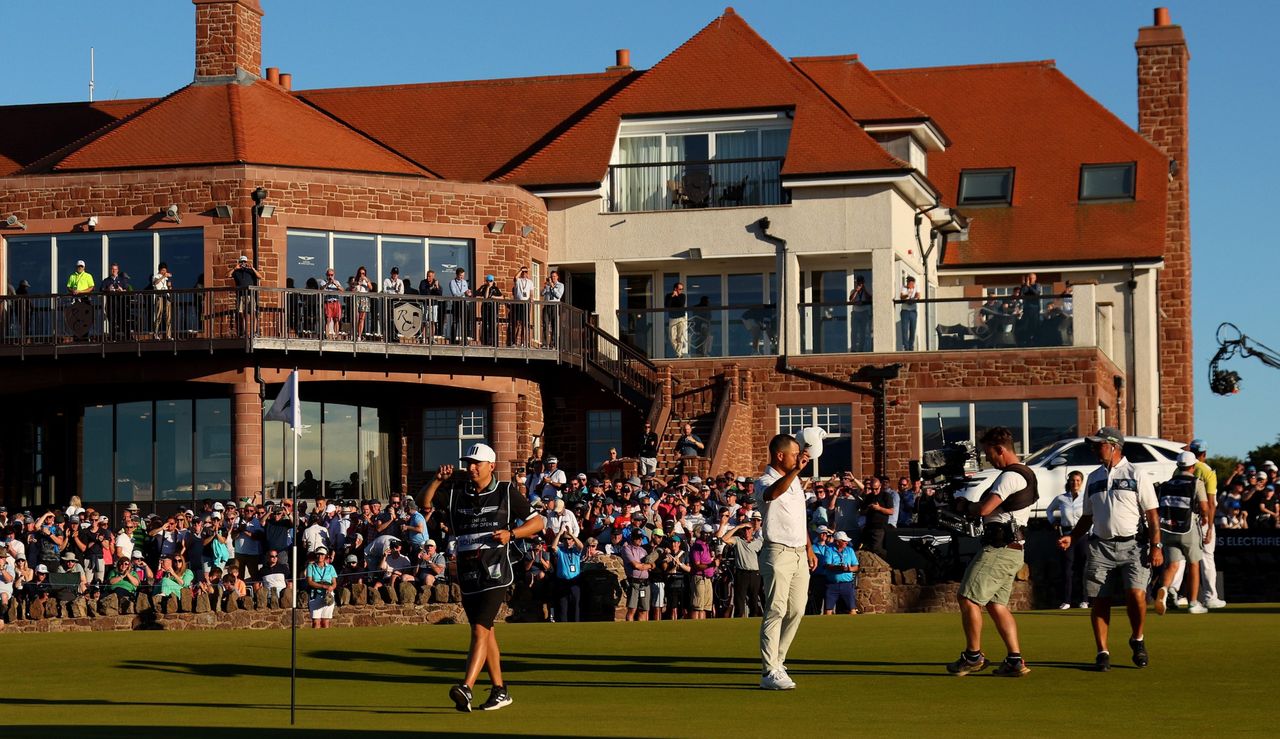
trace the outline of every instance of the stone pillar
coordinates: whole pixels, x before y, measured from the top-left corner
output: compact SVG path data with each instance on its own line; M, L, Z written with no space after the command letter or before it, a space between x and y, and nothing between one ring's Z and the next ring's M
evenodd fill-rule
M1158 395L1153 401L1159 408L1159 435L1166 439L1189 441L1193 435L1193 357L1191 299L1191 252L1189 218L1189 194L1188 69L1190 56L1181 26L1171 24L1167 9L1157 8L1153 25L1141 28L1135 46L1138 59L1138 131L1171 159L1166 193L1167 207L1164 246L1164 267L1158 278L1159 346L1161 350Z
M495 451L497 458L495 473L501 479L510 479L514 464L521 464L524 460L518 457L517 450L518 443L517 434L517 407L519 396L512 392L493 393L490 423L490 442Z
M801 325L802 317L798 305L803 302L807 302L801 291L801 269L796 252L786 252L783 278L785 282L785 296L786 304L780 306L780 320L784 326L783 347L784 353L791 355L801 354Z
M262 491L262 450L263 436L262 404L258 385L250 376L248 381L232 386L232 418L233 476L232 482L235 499L241 499Z

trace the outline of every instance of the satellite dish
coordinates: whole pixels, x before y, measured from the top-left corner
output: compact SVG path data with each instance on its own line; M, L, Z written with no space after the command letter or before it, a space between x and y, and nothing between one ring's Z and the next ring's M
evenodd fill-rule
M807 448L811 459L817 459L823 454L823 446L824 440L827 436L827 431L815 426L801 429L797 437L802 452Z

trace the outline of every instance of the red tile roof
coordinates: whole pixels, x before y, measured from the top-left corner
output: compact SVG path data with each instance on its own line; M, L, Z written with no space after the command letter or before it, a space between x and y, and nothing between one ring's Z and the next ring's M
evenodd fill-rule
M1016 167L1012 206L958 206L972 221L968 241L948 243L944 266L1089 262L1161 257L1163 241L1151 235L1164 233L1168 160L1159 150L1074 84L1050 62L1025 63L876 71L878 76L903 99L926 110L952 138L952 147L929 156L929 175L949 205L957 202L960 172L965 169ZM1082 203L1077 199L1081 164L1135 162L1136 166L1136 197L1134 201Z
M795 57L791 60L793 65L820 87L855 120L865 123L879 121L923 120L928 117L922 110L905 102L862 63L857 54L840 56L812 57Z
M908 166L888 154L809 80L765 42L730 8L726 12L651 69L647 70L546 145L497 179L530 186L580 185L600 182L604 178L621 119L631 116L758 109L794 109L794 118L783 175L796 175L901 170Z
M248 84L189 85L99 132L25 168L29 172L63 172L241 163L365 172L431 176L419 166L295 98L276 84L260 81Z
M12 174L72 142L85 137L128 116L153 102L149 99L124 100L9 106L0 107L0 176Z
M296 92L299 97L449 179L465 181L483 181L558 131L626 81L627 75L622 71L592 74L404 85L311 90Z

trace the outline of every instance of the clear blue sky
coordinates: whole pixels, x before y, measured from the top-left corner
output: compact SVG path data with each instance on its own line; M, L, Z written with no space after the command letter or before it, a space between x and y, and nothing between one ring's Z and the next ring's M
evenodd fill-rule
M1280 373L1248 359L1230 365L1244 376L1244 391L1228 399L1210 395L1205 378L1218 323L1230 320L1261 342L1280 348L1280 324L1269 308L1280 264L1269 194L1280 160L1269 130L1280 117L1280 76L1275 75L1274 32L1280 25L1280 2L1220 2L1169 2L1173 20L1184 27L1191 51L1191 177L1194 277L1196 424L1214 453L1239 454L1280 434ZM634 3L570 2L434 2L375 0L264 0L264 63L294 74L296 89L599 71L612 62L614 48L631 48L634 66L650 67L721 12L725 4L693 0ZM747 0L734 3L738 12L786 56L858 52L871 68L1051 59L1086 91L1132 125L1136 108L1134 43L1138 26L1151 23L1154 1L1082 0L1066 3L919 0L909 4L884 2ZM97 47L97 99L161 96L187 83L192 75L194 7L186 0L59 0L55 2L5 2L6 37L0 47L0 104L81 100L87 97L88 48Z

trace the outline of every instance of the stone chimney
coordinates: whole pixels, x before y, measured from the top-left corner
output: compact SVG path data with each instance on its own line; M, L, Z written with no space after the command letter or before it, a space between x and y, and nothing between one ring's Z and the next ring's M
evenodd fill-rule
M1153 25L1140 28L1135 46L1138 60L1138 131L1170 158L1166 197L1167 201L1164 265L1158 276L1158 290L1160 358L1160 435L1166 439L1189 442L1194 434L1193 397L1194 388L1191 307L1191 248L1189 219L1188 156L1188 69L1190 56L1181 27L1171 23L1168 8L1155 8Z
M192 0L196 8L196 31L195 76L198 80L203 78L232 77L241 74L261 77L261 35L263 11L258 0Z

